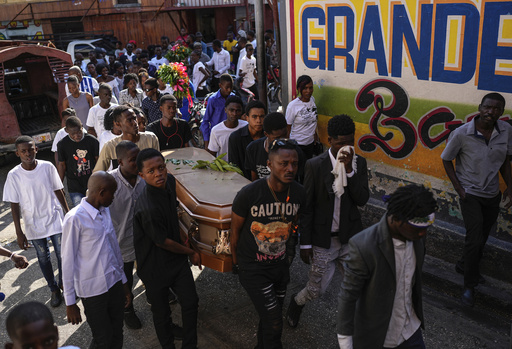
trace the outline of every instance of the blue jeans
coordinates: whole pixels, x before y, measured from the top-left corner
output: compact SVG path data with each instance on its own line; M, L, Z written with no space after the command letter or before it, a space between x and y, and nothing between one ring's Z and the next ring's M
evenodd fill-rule
M59 285L62 285L62 277L61 254L61 240L63 234L59 233L46 238L31 240L31 241L35 248L39 264L44 277L47 281L48 285L52 292L59 290ZM51 261L50 254L48 239L51 240L57 257L59 274L59 283L56 282Z
M79 205L83 197L85 197L82 193L76 192L70 192L69 195L71 199L73 207L75 207Z

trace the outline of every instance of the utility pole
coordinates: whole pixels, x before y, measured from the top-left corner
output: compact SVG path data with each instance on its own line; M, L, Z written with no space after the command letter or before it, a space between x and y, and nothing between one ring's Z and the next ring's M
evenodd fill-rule
M266 50L264 38L264 0L254 0L255 26L256 26L257 58L257 65L258 87L259 98L262 103L266 106L268 111L267 99L266 96L267 96L266 71L267 71L266 64Z

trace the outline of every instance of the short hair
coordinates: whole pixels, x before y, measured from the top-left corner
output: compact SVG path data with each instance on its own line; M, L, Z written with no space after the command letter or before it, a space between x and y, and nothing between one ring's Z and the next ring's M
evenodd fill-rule
M301 75L297 80L296 87L300 94L301 93L302 95L302 92L306 86L308 84L313 82L312 78L308 75Z
M67 118L65 123L65 127L69 129L72 128L77 128L81 129L83 125L82 125L81 121L78 117L74 116L71 116Z
M74 108L69 107L69 108L64 109L61 113L61 116L62 118L72 116L76 116L76 112Z
M247 43L245 47L247 51L247 48L251 47L252 49L253 47L252 43Z
M116 43L122 45L122 43L119 39Z
M117 159L124 158L128 152L132 150L133 149L138 148L137 144L127 140L124 140L117 144L115 148L116 154Z
M345 114L340 114L333 117L328 121L327 130L328 136L335 138L339 136L350 135L355 133L355 124L351 117Z
M215 39L214 41L213 39L212 46L221 47L222 47L222 45L220 41L221 40Z
M248 30L246 34L247 34L247 36L255 37L253 36L255 36L255 32L251 30Z
M71 66L68 71L68 72L73 71L79 71L81 73L82 71L80 67L75 65L73 66Z
M482 99L480 104L483 104L486 99L489 99L498 101L502 102L503 106L504 109L505 107L505 99L501 94L494 92L493 93L489 93L485 95Z
M273 112L264 117L263 126L264 131L268 134L272 133L274 131L280 130L284 128L287 128L287 124L285 116L281 113L277 112Z
M132 73L127 73L129 74L124 75L123 82L124 86L128 85L129 82L133 80L136 81L137 85L139 83L139 79L136 74Z
M157 79L153 78L148 78L144 83L144 85L149 85L154 88L158 88L158 83Z
M124 67L124 66L121 62L117 61L115 61L113 65L113 68L116 70L120 68L121 67L125 68Z
M100 90L104 89L109 91L112 92L112 88L109 84L105 83L100 83L99 85L98 92L98 94Z
M32 301L23 303L13 308L9 313L6 320L6 324L7 332L11 340L18 339L16 335L16 330L22 327L35 322L42 320L46 320L54 324L54 320L51 311L43 304L39 302Z
M169 37L165 36L161 36L161 40L164 39L169 40Z
M78 78L74 75L70 75L67 79L67 83L74 83L79 84Z
M275 154L281 149L295 150L299 155L298 149L298 144L293 140L284 140L283 144L282 145L274 146L271 143L269 146L269 158ZM277 141L276 139L274 142Z
M266 114L266 108L262 101L257 100L253 100L247 104L245 111L246 114L249 115L251 109L255 108L262 109L263 109Z
M88 62L90 63L87 63L86 67L90 66L88 65L93 65L95 67L97 66L92 62Z
M240 105L242 109L242 111L244 107L243 102L238 96L230 96L226 99L225 106L226 108L230 103L235 103Z
M247 38L245 37L240 37L240 40L239 38L238 43L247 43Z
M105 68L109 69L108 68L108 66L106 64L102 63L97 65L96 66L96 71L98 75L101 75L102 74L102 70Z
M142 172L144 166L144 162L152 158L159 157L165 161L165 159L161 153L157 150L153 148L148 148L141 150L138 155L136 160L138 172Z
M198 48L202 48L202 44L199 42L194 42L193 47L196 48L197 47Z
M177 100L175 96L170 94L164 94L160 99L160 106L161 106L166 102L168 101L177 103Z
M219 79L220 83L225 82L229 82L233 83L233 79L230 74L225 73L221 75Z
M108 108L104 115L103 125L105 130L110 131L113 129L114 123L113 112L115 107L112 107Z
M25 135L21 135L23 136L19 136L15 141L15 148L16 146L16 149L19 144L28 143L32 143L32 141L35 145L35 141L32 137Z
M425 217L437 210L437 203L433 196L432 192L422 185L414 184L410 184L397 188L387 199L387 215L392 215L395 220L403 222L406 222L416 217Z
M119 120L122 114L128 110L132 108L131 107L124 105L119 105L113 108L112 117L114 122L119 122Z
M157 48L162 48L162 46L158 44L154 46L155 51Z

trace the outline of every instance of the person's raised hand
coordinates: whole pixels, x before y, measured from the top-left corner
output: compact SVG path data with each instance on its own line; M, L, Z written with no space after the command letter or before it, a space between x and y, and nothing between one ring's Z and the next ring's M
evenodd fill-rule
M343 162L346 172L346 173L350 173L353 171L352 164L354 153L353 149L350 149L350 152L344 151L343 150L339 156L338 155L338 159L342 164Z

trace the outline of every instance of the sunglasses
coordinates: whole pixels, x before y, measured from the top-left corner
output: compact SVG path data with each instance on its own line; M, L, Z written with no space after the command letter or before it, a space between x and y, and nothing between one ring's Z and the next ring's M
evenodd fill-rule
M156 89L156 87L154 88L147 89L147 88L143 90L146 92L152 91L152 90Z
M270 150L276 149L289 145L296 146L299 144L293 139L277 139L272 142L272 144Z

